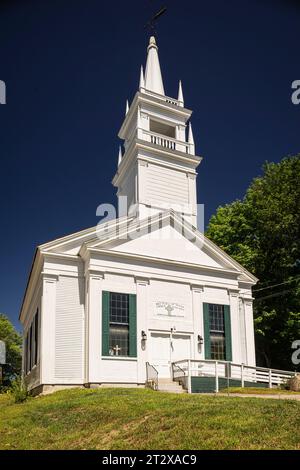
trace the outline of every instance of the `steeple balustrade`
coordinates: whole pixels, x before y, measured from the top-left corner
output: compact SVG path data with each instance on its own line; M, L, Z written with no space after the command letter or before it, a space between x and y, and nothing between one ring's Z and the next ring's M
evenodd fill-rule
M141 139L151 143L171 150L178 151L190 154L192 154L191 147L193 146L187 142L180 141L176 139L159 134L149 131L143 129L139 129L141 137Z

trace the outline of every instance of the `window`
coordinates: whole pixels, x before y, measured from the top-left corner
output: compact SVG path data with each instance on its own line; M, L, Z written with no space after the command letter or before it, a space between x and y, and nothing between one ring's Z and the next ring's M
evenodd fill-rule
M109 318L109 355L114 356L129 356L129 294L114 293L110 293Z
M35 328L34 326L35 337L35 341L34 358L34 365L36 365L38 361L38 357L39 341L39 311L37 308L37 311L35 315L34 322Z
M28 334L25 335L24 350L24 371L26 375L28 371Z
M216 304L209 304L209 321L210 341L211 355L211 359L216 360L226 360L225 330L224 306Z
M39 339L39 313L38 309L29 327L25 336L24 347L24 370L25 374L29 373L32 369L37 363L38 359Z
M137 357L137 351L136 298L136 294L128 294L103 291L102 294L102 356L112 356Z
M175 138L175 126L174 126L164 123L150 119L150 131L155 133L159 134L173 138Z
M31 371L31 360L32 342L32 325L31 325L28 331L28 352L27 356L28 360L28 372Z

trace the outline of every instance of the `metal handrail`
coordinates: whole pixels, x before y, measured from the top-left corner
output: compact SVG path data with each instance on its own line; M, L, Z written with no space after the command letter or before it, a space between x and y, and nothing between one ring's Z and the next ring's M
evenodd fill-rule
M176 368L178 369L182 372L184 377L185 377L186 373L185 374L184 368L183 370L180 366L179 367L177 363L172 363L172 370L173 380L175 380L174 373L174 366L178 367Z
M146 362L146 385L155 390L158 390L158 372L156 368L148 362Z

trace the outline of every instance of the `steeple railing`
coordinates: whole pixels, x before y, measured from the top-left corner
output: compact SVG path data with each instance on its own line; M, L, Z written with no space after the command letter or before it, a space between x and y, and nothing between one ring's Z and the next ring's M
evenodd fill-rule
M184 152L182 153L193 154L193 147L190 143L178 140L167 136L142 129L138 129L138 135L141 139L151 143L165 148L170 150Z

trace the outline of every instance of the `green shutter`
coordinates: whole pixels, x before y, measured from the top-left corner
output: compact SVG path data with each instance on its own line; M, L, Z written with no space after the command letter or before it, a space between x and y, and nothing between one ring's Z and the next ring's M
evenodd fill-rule
M225 333L225 344L226 360L228 361L232 361L232 354L231 333L231 324L230 313L230 309L229 305L224 305L224 313Z
M103 290L102 295L102 355L104 356L108 356L109 354L109 292Z
M129 356L132 357L136 357L137 355L137 329L136 308L136 295L134 294L129 294Z
M203 303L203 313L204 333L204 341L205 359L211 359L211 350L210 333L209 312L209 304L205 303Z

